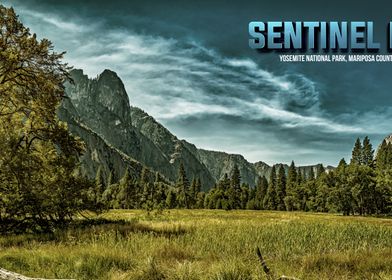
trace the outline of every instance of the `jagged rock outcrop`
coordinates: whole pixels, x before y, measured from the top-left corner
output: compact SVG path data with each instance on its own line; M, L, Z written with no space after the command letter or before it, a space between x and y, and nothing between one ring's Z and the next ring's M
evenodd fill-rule
M183 147L180 140L144 112L137 108L131 109L129 99L122 82L114 72L106 70L95 79L90 79L80 70L74 70L70 73L74 83L66 83L67 102L63 102L59 117L70 124L70 131L81 137L86 143L90 150L98 143L92 139L87 130L89 130L113 148L137 162L159 172L172 181L176 180L177 172L180 162L184 162L186 170L191 180L193 176L200 178L206 186L212 186L215 181L204 165L199 162L187 149ZM88 150L86 154L82 159L83 171L90 176L96 165ZM100 159L105 168L105 173L119 164L117 160L108 159L105 157ZM122 172L125 168L120 168L118 172Z
M122 82L115 72L106 70L94 79L90 79L80 70L74 70L70 73L74 83L65 83L67 97L59 110L59 118L68 123L71 132L80 137L86 144L87 149L81 160L82 172L92 178L100 165L103 169L104 173L107 174L112 171L115 178L119 180L127 166L136 177L145 165L152 171L157 171L170 181L175 182L179 165L183 162L189 178L200 178L203 183L204 189L208 189L226 173L230 175L234 165L238 165L243 182L247 183L253 186L259 176L269 177L272 167L263 162L250 163L241 155L198 149L195 145L179 139L147 113L136 107L131 106L128 95ZM306 173L317 166L300 167ZM284 165L287 172L288 166Z
M132 177L136 178L140 175L144 165L114 147L86 125L80 122L77 113L70 100L66 99L60 108L58 114L61 120L66 121L71 132L81 138L85 144L85 151L80 159L82 175L93 179L99 167L107 179L108 176L112 172L113 180L118 181L128 168ZM153 177L154 170L150 169L149 177Z

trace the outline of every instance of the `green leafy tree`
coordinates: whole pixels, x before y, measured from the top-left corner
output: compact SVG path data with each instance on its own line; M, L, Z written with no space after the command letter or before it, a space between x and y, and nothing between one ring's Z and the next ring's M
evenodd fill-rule
M334 177L330 174L324 173L326 172L322 169L323 170L316 172L320 175L317 176L316 183L317 193L315 199L315 209L320 212L328 212L330 208L329 205L330 202L329 199L331 192L332 189L335 185Z
M392 166L384 169L376 169L376 197L375 201L377 205L377 214L388 214L392 213Z
M376 194L377 212L381 214L392 213L392 144L388 143L384 140L380 146L377 152L376 159Z
M87 180L76 176L75 169L78 163L78 156L82 153L84 148L81 141L70 134L66 125L57 119L57 110L64 96L64 90L63 83L69 79L69 67L61 61L64 53L55 53L51 42L46 39L38 41L36 35L31 33L19 20L13 9L0 6L0 165L0 194L1 230L49 230L53 224L63 224L71 220L75 213L93 205L89 200L87 191L92 185Z
M354 211L362 215L368 214L372 214L376 212L375 196L376 192L375 180L376 180L374 171L371 167L364 165L361 166L357 165L351 165L347 168L348 174L348 183L351 188L352 195L354 204Z
M351 188L348 181L347 170L348 166L345 160L343 158L339 163L339 164L335 172L337 174L336 179L337 177L336 186L337 191L336 200L334 200L338 202L338 210L342 212L343 212L344 215L348 215L353 212L352 208L353 202Z

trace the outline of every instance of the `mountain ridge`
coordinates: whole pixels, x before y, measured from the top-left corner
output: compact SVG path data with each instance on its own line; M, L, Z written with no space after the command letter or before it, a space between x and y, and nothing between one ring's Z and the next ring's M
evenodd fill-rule
M133 164L138 166L137 171L144 166L160 173L171 182L175 182L179 165L183 163L189 178L201 178L205 190L210 188L226 174L230 174L235 164L241 172L242 181L252 186L256 184L259 176L264 176L268 179L272 166L260 161L253 163L249 162L240 154L234 154L218 151L212 151L198 148L193 144L177 137L154 118L143 110L132 105L123 83L116 73L107 69L95 78L91 79L80 69L75 69L70 72L73 82L65 83L66 98L59 111L59 118L69 124L70 131L85 141L89 156L85 156L81 161L82 168L88 177L92 177L94 172L98 167L91 155L95 145L99 142L95 137L99 137L103 143L99 143L101 149L100 153L105 175L112 172L111 168L119 168L115 173L117 180L125 170L127 161L119 163L121 156L125 155L131 159ZM116 150L118 155L104 156L105 144ZM308 174L313 167L314 173L320 164L297 168ZM289 165L283 164L286 173ZM90 134L95 134L93 138Z

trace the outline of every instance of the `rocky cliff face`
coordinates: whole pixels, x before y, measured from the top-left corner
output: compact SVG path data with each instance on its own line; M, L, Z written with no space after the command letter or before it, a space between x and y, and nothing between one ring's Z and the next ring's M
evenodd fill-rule
M172 181L176 180L177 172L180 162L184 162L189 177L200 177L207 187L213 185L215 181L206 168L182 145L180 140L140 109L131 106L122 82L114 72L106 70L95 79L90 79L80 70L74 70L70 73L74 82L65 84L68 100L64 102L60 111L60 118L69 123L76 119L70 127L71 132L81 137L86 143L88 147L94 147L95 143L85 129L90 130L113 148L137 162L159 172ZM82 164L86 174L90 175L94 169L90 159L83 157ZM106 158L101 158L102 164L110 169Z
M127 167L137 176L145 165L153 171L157 171L173 183L176 179L179 163L184 163L189 179L196 177L200 178L205 189L209 188L226 173L230 174L236 163L239 167L243 181L253 186L259 176L269 177L271 167L262 162L250 163L241 155L229 154L222 152L210 151L199 149L194 145L178 138L152 117L139 108L130 106L130 102L122 82L115 72L106 70L95 79L90 79L80 70L74 70L70 73L74 82L65 84L67 97L59 111L59 118L68 123L71 132L82 138L86 144L87 148L85 155L81 158L82 170L88 177L93 177L98 167L102 166L104 173L113 172L116 179L120 178ZM301 167L305 172L309 172L311 167Z
M101 167L103 172L107 177L111 171L114 180L119 180L123 175L127 167L133 177L137 179L143 168L142 164L114 147L86 125L80 122L77 112L70 100L66 99L60 108L58 114L60 119L67 122L69 128L72 133L80 137L86 145L84 153L80 159L82 176L83 175L93 179L99 167ZM152 178L153 174L150 175Z

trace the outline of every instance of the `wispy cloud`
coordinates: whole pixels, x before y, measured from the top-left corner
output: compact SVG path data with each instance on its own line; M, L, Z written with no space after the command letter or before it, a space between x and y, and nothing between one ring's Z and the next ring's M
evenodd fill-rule
M279 137L280 130L289 130L304 134L306 129L316 134L331 135L335 133L346 134L378 133L380 129L389 129L389 122L379 118L378 112L368 112L365 117L353 113L337 116L332 116L322 109L322 95L318 84L300 73L276 73L266 70L251 58L225 57L217 51L209 48L196 41L188 40L181 40L148 34L135 33L130 29L110 29L101 21L92 22L76 17L66 19L56 14L49 14L39 11L29 10L21 6L16 8L22 19L32 30L54 41L58 50L67 50L66 60L77 68L82 68L89 76L94 77L107 68L116 71L123 81L129 94L132 105L140 107L159 120L169 125L173 125L173 129L179 131L175 126L176 120L192 117L202 118L207 116L210 122L214 122L214 117L229 116L248 120L250 124L264 121L273 123L275 131L267 136L272 137ZM246 145L233 142L237 152L243 152ZM263 126L245 127L250 131L263 131ZM256 139L248 153L248 158L254 158L251 154L257 144ZM311 153L308 148L297 149L297 153ZM196 135L192 140L201 145L206 145L206 141L198 142ZM392 110L383 110L385 116L392 116ZM213 130L207 133L209 139L214 139ZM221 130L230 129L221 126Z
M23 15L23 17L32 19L33 21L38 20L43 24L49 24L49 25L54 27L59 31L71 32L76 33L82 33L92 29L90 29L83 25L69 21L66 20L61 18L57 15L45 13L43 13L22 8L21 8L16 12Z

